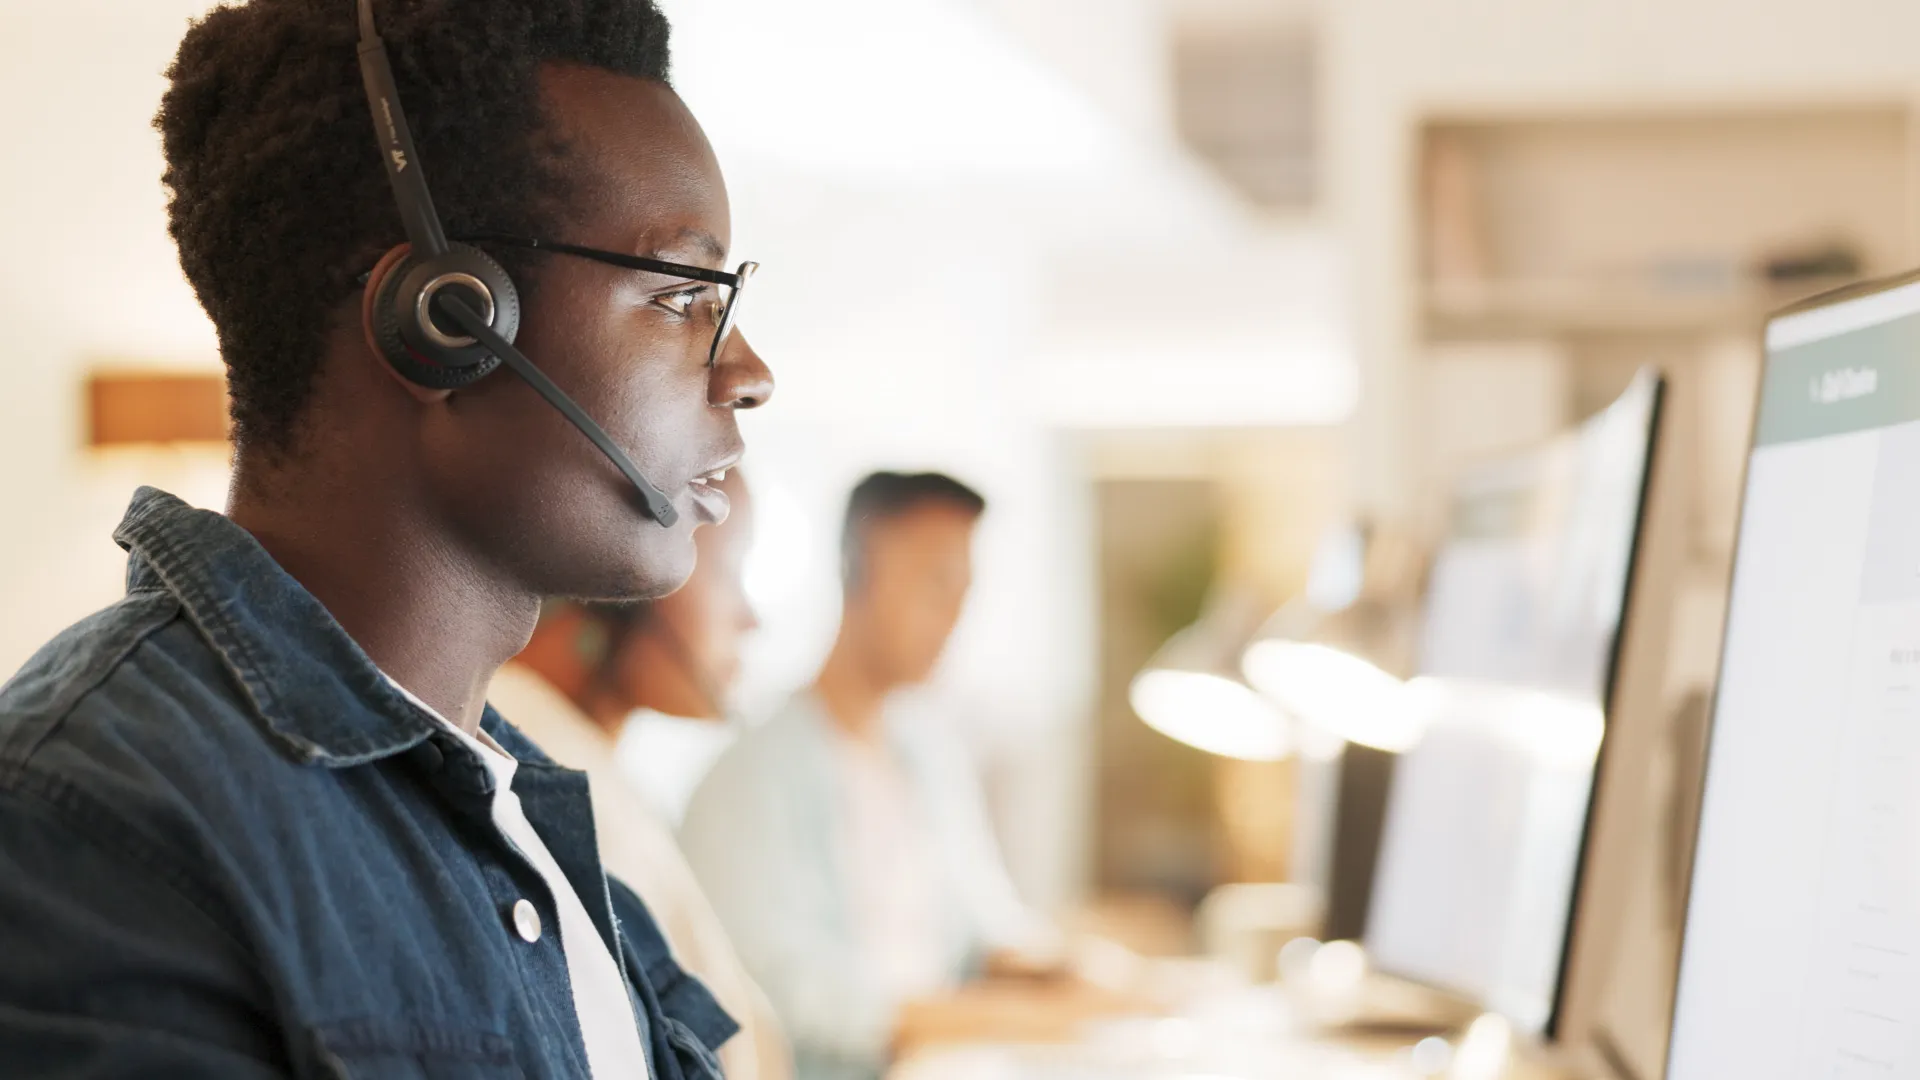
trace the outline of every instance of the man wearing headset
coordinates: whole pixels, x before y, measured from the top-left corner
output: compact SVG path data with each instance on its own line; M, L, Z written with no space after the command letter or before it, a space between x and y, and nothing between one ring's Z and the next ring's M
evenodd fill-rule
M127 598L56 637L0 693L0 1076L707 1077L734 1024L673 960L642 903L601 871L584 777L556 766L485 705L492 673L524 645L548 595L632 600L670 593L694 566L693 528L727 513L715 482L743 450L734 415L771 395L771 374L731 323L751 266L721 270L729 241L728 197L704 134L667 84L668 26L649 0L358 0L246 0L210 13L183 40L158 119L180 260L218 332L231 392L237 458L228 513L199 512L158 491L138 492L115 538L130 554Z

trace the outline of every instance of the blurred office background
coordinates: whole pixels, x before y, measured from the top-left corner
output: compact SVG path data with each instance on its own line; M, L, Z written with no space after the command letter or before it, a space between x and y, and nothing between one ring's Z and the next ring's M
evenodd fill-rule
M836 623L838 518L848 487L871 468L942 468L988 495L973 602L938 679L939 696L976 749L1013 873L1030 901L1054 911L1132 911L1140 940L1185 949L1185 915L1221 885L1310 879L1321 873L1296 821L1313 798L1311 738L1237 758L1206 753L1140 723L1128 687L1166 640L1211 611L1273 611L1301 595L1343 524L1361 521L1421 548L1442 532L1450 482L1468 465L1560 432L1615 398L1642 364L1662 365L1685 433L1690 523L1667 691L1676 702L1711 681L1765 310L1798 294L1915 263L1920 5L1884 0L674 0L677 82L717 144L735 199L737 253L765 264L744 325L780 378L779 401L747 424L759 527L749 580L765 625L750 647L743 709L760 715L813 673ZM50 633L120 594L123 557L108 538L135 484L153 483L215 508L226 490L215 344L167 238L153 112L179 35L208 0L0 1L0 119L12 165L0 175L0 323L8 329L0 369L0 671L11 671Z

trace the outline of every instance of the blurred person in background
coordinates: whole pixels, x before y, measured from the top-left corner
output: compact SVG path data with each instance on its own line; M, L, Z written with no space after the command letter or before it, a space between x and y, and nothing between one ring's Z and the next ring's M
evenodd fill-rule
M751 970L770 996L793 1038L802 1080L876 1077L921 1010L935 1009L969 977L993 966L1024 969L1053 944L1053 930L1021 903L1000 858L976 775L961 744L903 703L899 693L929 679L961 614L972 578L971 544L986 500L947 475L882 473L863 479L849 499L843 536L844 611L837 639L816 681L767 724L746 734L722 756L692 799L681 831L682 846Z
M670 824L658 806L619 768L617 748L625 729L666 716L725 732L719 702L738 672L741 639L758 626L741 581L741 565L751 537L751 511L746 488L736 468L718 482L733 504L727 522L696 533L697 565L685 587L658 600L618 605L559 601L548 605L526 649L495 676L489 701L560 764L587 773L600 853L608 872L639 892L663 930L677 960L706 984L743 1029L719 1054L728 1080L784 1080L792 1075L791 1056L770 1005L752 982L674 840Z
M217 7L185 32L157 118L179 261L218 333L234 417L234 478L224 516L142 488L113 538L129 552L126 598L60 634L0 690L0 1076L464 1076L709 1078L734 1025L700 982L679 969L646 905L602 869L585 776L557 766L485 703L494 674L529 641L546 596L651 599L678 589L696 565L695 525L725 519L727 498L709 482L743 452L736 413L768 400L773 379L717 297L731 230L727 191L703 130L667 83L669 26L650 0L376 0L254 0ZM493 230L577 246L549 254L498 244L519 283L517 342L659 489L648 494L525 380L505 371L436 388L419 368L436 360L385 335L430 301L404 227L384 162L433 177L432 202L454 235ZM398 149L396 98L356 57L390 57L420 142ZM479 249L454 249L462 264L490 276L502 319L511 296Z

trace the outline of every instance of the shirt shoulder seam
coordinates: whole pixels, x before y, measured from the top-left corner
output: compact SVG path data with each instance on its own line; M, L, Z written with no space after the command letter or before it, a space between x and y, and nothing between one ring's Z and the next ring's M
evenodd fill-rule
M0 788L46 807L50 821L80 839L139 865L155 883L164 886L198 912L213 928L250 958L257 953L231 929L231 918L218 910L224 906L210 889L182 869L187 859L167 857L152 844L143 841L127 826L122 815L92 793L67 780L33 767L20 767Z
M25 772L28 764L43 746L87 699L124 666L130 657L156 633L183 616L178 599L163 589L151 588L132 591L119 603L131 606L134 601L152 605L152 609L133 619L123 632L127 636L107 655L111 658L90 665L79 678L59 691L61 698L35 720L23 724L22 743L17 751L9 752L4 742L0 742L0 784L5 784L17 774Z

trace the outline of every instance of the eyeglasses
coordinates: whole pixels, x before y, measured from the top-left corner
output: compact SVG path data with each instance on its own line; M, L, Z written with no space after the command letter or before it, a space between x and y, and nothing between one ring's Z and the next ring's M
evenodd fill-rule
M736 322L740 298L748 282L759 268L759 264L746 260L732 273L638 256L543 240L488 233L476 233L451 238L457 241L482 246L504 246L569 255L623 268L712 283L723 287L722 295L712 303L717 329L709 350L708 366L714 366Z

